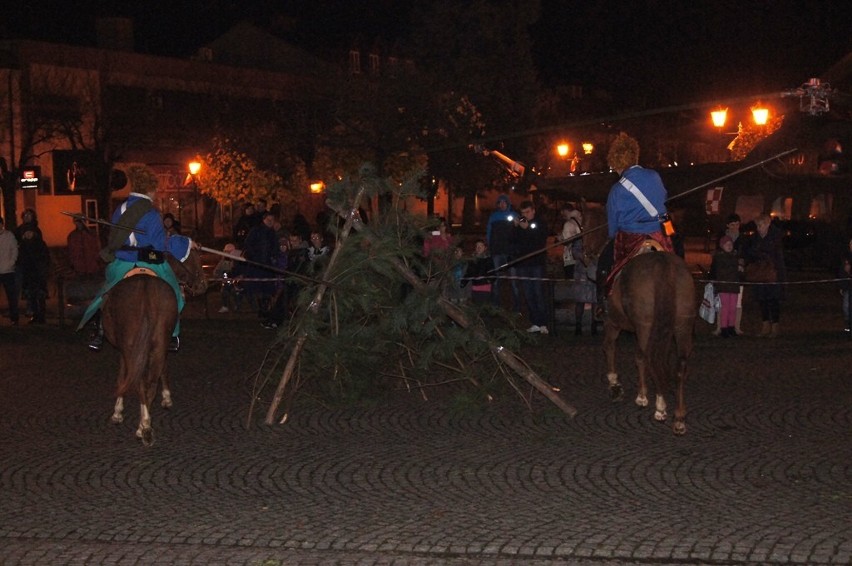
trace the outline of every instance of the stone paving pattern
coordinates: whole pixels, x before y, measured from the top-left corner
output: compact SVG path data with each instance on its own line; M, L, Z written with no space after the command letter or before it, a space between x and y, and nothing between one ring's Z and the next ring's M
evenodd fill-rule
M271 336L251 318L185 318L183 351L169 359L175 408L152 410L156 444L147 450L133 437L139 409L129 402L122 425L109 423L118 356L111 348L98 355L86 352L84 336L56 326L0 328L0 564L568 564L606 566L629 564L848 564L852 562L852 342L842 335L836 288L824 285L788 292L782 336L774 340L747 337L725 340L709 336L709 326L700 321L687 391L688 435L679 438L652 419L652 410L608 402L600 338L562 333L541 338L522 353L580 411L573 421L544 401L535 400L533 413L511 394L482 411L451 411L449 398L424 401L414 393L360 408L327 408L303 398L284 426L246 425L253 374ZM630 399L636 395L631 336L621 338L620 369ZM757 325L750 310L747 331Z

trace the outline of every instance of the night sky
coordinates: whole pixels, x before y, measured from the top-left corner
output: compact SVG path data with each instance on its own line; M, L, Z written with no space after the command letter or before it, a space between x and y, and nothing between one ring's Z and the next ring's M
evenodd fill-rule
M656 0L542 0L542 19L531 31L541 80L548 85L579 83L617 93L629 92L649 107L796 88L810 77L819 75L852 49L852 39L845 1L811 0ZM0 34L82 44L94 44L94 14L131 16L135 25L138 52L185 57L241 19L249 19L291 41L309 47L333 46L345 48L355 33L392 39L406 33L412 0L136 0L53 0L36 2L17 2L0 15Z

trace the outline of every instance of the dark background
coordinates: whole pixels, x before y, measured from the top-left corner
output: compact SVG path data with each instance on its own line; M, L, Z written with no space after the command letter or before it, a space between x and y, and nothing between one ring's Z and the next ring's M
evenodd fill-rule
M749 0L637 1L597 0L575 1L542 0L539 22L530 30L539 77L546 86L580 84L613 92L631 91L632 98L647 107L794 88L820 74L852 50L845 1ZM390 41L406 37L412 26L412 2L388 0L276 0L76 1L55 0L46 2L22 2L6 7L0 19L0 37L25 37L81 44L94 44L94 15L122 15L134 18L138 52L185 57L226 31L233 23L246 19L296 44L313 49L346 49L358 34L369 40L378 36ZM432 0L415 3L427 6Z

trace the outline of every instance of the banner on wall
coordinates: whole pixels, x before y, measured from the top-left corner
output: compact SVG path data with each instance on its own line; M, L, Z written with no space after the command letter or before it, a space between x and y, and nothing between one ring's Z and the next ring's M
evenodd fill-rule
M81 150L53 150L53 177L54 195L65 195L94 192L95 185L93 173L95 169L96 160L94 152Z

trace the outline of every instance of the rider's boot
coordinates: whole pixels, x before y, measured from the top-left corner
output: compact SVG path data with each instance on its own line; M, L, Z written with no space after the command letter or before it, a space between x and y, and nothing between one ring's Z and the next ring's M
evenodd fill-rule
M173 336L170 341L168 349L169 352L178 352L180 348L180 341L179 336Z
M103 346L104 342L104 333L102 324L98 321L97 328L93 333L92 337L88 345L88 348L93 351L97 352L101 350Z

